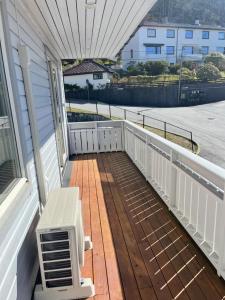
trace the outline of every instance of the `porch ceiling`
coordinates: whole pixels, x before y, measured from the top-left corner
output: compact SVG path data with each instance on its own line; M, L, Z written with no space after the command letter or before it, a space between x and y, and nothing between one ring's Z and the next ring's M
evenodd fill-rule
M156 0L23 0L23 2L49 39L60 55L62 59L71 58L114 58L115 56L127 41L147 13L152 7Z

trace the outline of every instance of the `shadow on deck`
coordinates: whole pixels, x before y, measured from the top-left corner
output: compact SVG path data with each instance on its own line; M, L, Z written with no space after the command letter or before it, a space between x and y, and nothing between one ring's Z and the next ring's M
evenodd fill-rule
M95 283L96 293L95 300L117 299L124 299L133 300L144 299L148 300L153 299L208 299L212 300L225 298L225 282L218 277L215 270L178 222L168 210L166 206L125 153L111 153L109 154L87 155L77 156L73 163L70 181L70 186L79 186L83 205L83 211L85 227L85 234L92 236L93 250L85 253L85 266L82 272L83 277L91 277Z

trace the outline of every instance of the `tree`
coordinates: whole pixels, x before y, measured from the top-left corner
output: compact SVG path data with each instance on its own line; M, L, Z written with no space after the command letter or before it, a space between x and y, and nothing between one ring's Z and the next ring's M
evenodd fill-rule
M198 79L202 80L203 81L216 80L220 78L221 78L221 74L219 70L216 66L211 63L207 63L203 65L198 69L196 74Z
M145 75L145 68L143 63L139 63L137 64L128 66L127 71L127 75L130 76Z
M146 71L147 75L154 76L164 74L168 71L168 62L164 61L155 61L157 62L147 61L144 66Z
M194 75L193 71L192 71L187 68L183 67L181 70L181 71L179 70L178 72L181 72L181 79L184 80L192 80L194 79Z
M206 64L211 63L215 66L221 71L225 71L225 55L224 55L221 53L212 53L205 58L205 62Z

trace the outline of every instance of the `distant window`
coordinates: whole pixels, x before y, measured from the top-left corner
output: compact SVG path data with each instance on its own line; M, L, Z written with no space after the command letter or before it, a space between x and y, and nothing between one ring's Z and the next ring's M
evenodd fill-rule
M147 37L151 37L152 38L156 37L156 29L154 29L148 28L147 31Z
M166 49L166 54L169 55L174 55L175 53L175 47L173 46L167 46Z
M175 38L175 30L173 29L167 29L167 38Z
M182 55L192 55L193 53L193 47L191 46L183 46L182 51Z
M6 81L2 55L0 47L0 203L3 201L6 195L6 191L16 178L21 177L20 170L16 142L11 113L11 109L8 94L7 84Z
M225 54L225 48L223 47L217 47L216 50L218 52Z
M201 49L201 53L204 55L208 55L209 53L209 47L207 46L202 46Z
M209 39L209 31L202 31L202 39Z
M149 55L154 55L161 54L161 47L159 46L150 46L146 47L146 54Z
M225 40L225 32L219 32L218 35L219 40Z
M188 39L193 39L193 30L186 30L185 33L185 38Z
M93 75L93 79L96 80L104 79L103 78L103 73L94 73Z
M132 48L130 51L130 58L133 58L134 54L133 56L134 53Z

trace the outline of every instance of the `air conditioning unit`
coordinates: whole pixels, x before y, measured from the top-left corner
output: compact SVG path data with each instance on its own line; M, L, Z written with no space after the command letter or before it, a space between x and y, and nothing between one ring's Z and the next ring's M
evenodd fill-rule
M47 203L45 207L36 230L37 241L42 284L36 286L34 300L58 300L77 299L90 297L94 295L94 286L90 278L81 278L80 269L84 262L84 250L90 249L92 246L90 239L84 237L81 203L79 196L79 188L62 188L51 192L48 196Z

